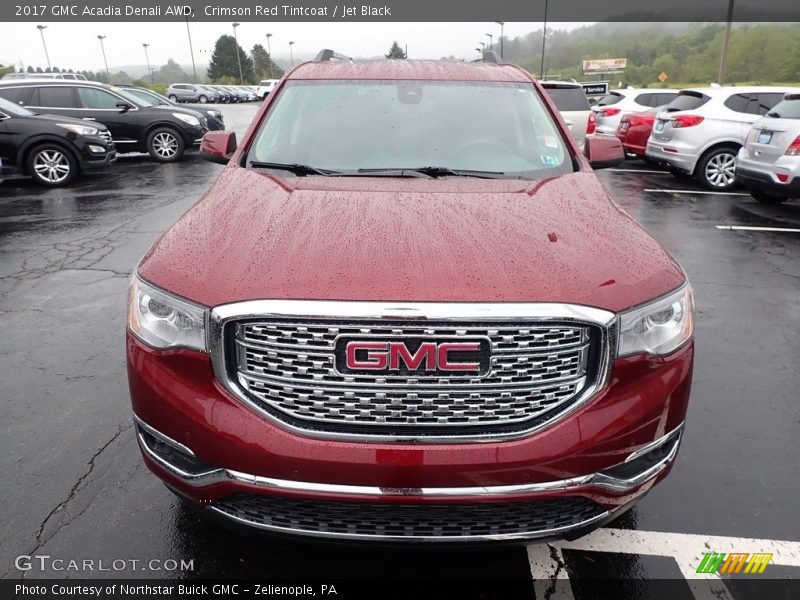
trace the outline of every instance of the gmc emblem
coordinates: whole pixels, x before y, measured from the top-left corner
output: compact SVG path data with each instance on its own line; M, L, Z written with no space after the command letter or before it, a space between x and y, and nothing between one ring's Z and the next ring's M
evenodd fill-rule
M368 374L385 373L389 374L428 375L446 374L451 376L460 374L467 376L485 375L489 370L489 340L485 338L432 339L428 338L411 338L391 339L341 337L336 342L336 368L340 373L351 374L355 373Z

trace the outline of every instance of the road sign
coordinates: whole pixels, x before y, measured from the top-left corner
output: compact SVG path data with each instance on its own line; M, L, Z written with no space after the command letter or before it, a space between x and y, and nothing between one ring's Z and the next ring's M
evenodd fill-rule
M583 73L604 73L619 72L625 70L627 62L627 58L617 58L615 59L600 59L586 60L582 61Z
M663 83L665 81L668 79L668 75L664 72L662 71L658 76L659 81Z
M585 93L588 96L603 96L608 94L609 86L609 82L588 82L584 83L581 83Z

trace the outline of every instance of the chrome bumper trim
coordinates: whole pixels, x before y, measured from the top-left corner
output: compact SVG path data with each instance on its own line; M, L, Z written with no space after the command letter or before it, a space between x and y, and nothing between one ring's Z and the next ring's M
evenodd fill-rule
M523 484L492 486L402 488L321 483L286 480L249 474L230 469L222 468L198 474L191 474L176 468L150 449L138 431L137 438L142 450L146 455L172 474L193 487L203 487L222 482L229 481L256 486L263 492L276 491L340 496L345 498L372 497L414 497L462 499L466 497L491 498L567 490L579 487L595 487L621 493L635 489L655 477L668 467L676 456L682 435L683 424L654 442L631 454L625 462L638 458L668 442L673 443L672 449L662 460L631 479L612 477L601 472L554 481ZM134 422L152 435L195 457L191 450L144 423L138 416L134 415Z

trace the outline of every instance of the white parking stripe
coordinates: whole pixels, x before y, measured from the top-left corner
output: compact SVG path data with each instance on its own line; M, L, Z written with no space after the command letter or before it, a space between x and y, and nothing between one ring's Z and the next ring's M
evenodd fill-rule
M607 168L603 171L614 172L641 173L650 174L670 174L666 171L660 170L636 169L612 168Z
M727 230L760 231L782 232L786 233L800 233L800 228L788 228L772 227L750 226L721 225L720 225L717 225L716 228L720 230Z
M527 551L530 568L534 582L535 598L548 598L552 600L574 600L570 585L565 581L569 579L567 571L563 566L564 562L560 549L550 544L532 544L527 546ZM562 582L555 585L554 577Z
M645 188L643 192L656 193L685 194L708 195L744 196L749 196L749 193L737 192L725 192L717 191L695 190L675 190L669 189Z
M800 567L800 542L791 541L662 532L602 528L574 541L556 541L547 545L535 544L528 545L528 554L532 577L536 580L548 580L555 575L558 579L564 570L559 564L564 562L559 554L550 554L549 546L559 550L572 550L673 557L697 600L728 600L732 598L722 579L717 574L698 574L696 570L706 552L738 552L757 553L768 552L773 554L771 564ZM707 581L701 584L699 580L719 580L719 586L708 586Z

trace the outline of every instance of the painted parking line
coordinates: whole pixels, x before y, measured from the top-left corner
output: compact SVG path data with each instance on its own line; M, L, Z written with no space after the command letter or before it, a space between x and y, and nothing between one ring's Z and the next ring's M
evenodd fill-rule
M603 171L612 172L637 173L652 174L669 174L668 171L660 170L636 169L614 168L607 168Z
M557 541L546 544L531 544L526 547L532 576L538 587L553 588L555 580L569 578L564 565L562 550L570 550L669 557L674 559L697 600L733 600L723 580L716 574L703 574L695 572L707 552L741 553L773 553L771 564L800 567L800 542L778 540L648 531L643 531L602 528L574 541ZM555 590L561 600L573 600L569 585L558 585ZM709 586L707 580L718 581L719 585Z
M716 225L715 227L720 230L743 231L766 231L771 232L794 233L800 233L800 228L765 227L761 226L747 226L725 225Z
M749 196L750 194L743 192L726 192L702 190L678 190L654 188L646 188L642 191L650 193L688 194L705 195L745 196Z

